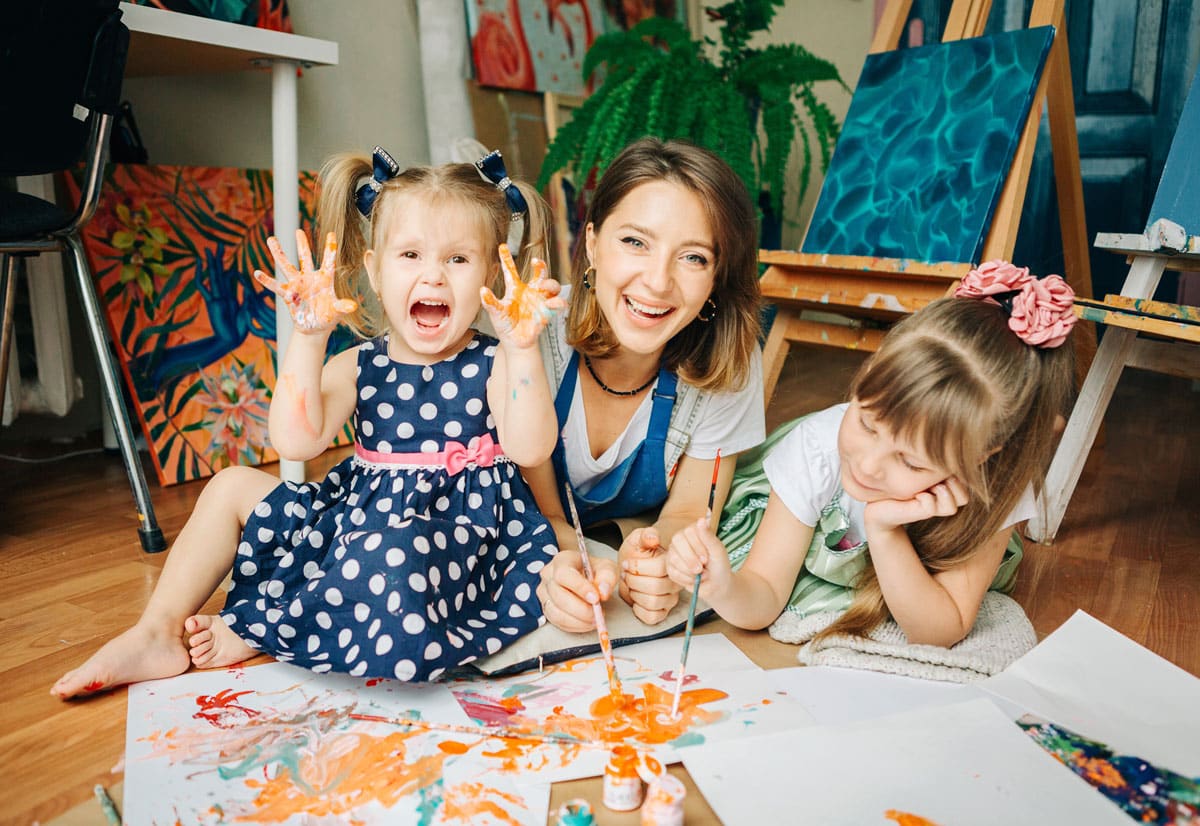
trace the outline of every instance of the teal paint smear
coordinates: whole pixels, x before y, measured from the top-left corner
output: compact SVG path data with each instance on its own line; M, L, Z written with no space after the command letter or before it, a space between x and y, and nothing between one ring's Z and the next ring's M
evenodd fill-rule
M698 732L694 731L690 731L669 742L669 745L674 748L685 748L695 746L702 745L706 742L706 738Z
M419 792L421 802L417 806L416 811L420 818L418 822L419 826L430 826L434 817L441 808L444 797L444 778L439 778L435 783L421 788Z

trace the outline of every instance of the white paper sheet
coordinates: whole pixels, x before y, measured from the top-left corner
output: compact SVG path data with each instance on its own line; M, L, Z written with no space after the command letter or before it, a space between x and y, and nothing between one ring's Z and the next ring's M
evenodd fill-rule
M910 813L944 826L960 824L1070 823L1129 826L1126 815L1044 752L988 700L978 700L921 709L845 725L812 727L776 735L691 749L682 752L683 763L724 826L759 826L770 823L854 824L890 824L888 813Z
M351 713L393 717L417 715L423 720L466 725L471 723L445 686L407 684L312 672L278 663L254 667L208 671L134 685L130 688L126 751L125 822L136 824L266 822L295 824L320 822L401 823L546 823L549 792L545 784L524 790L512 776L481 770L441 745L454 734L353 719Z
M986 696L973 685L919 679L865 670L819 666L767 670L771 683L805 708L817 724L838 724L858 721L923 707L955 703Z
M1070 619L1002 673L979 683L981 689L995 696L1014 719L1026 710L1090 739L1103 742L1117 752L1138 757L1192 778L1200 775L1200 680L1136 643L1082 611L1077 611Z

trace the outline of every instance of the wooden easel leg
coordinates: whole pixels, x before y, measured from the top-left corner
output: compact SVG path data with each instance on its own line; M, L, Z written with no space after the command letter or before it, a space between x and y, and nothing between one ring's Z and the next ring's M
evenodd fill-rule
M1048 472L1037 515L1027 523L1026 535L1035 541L1049 543L1055 538L1122 371L1136 339L1136 331L1115 327L1109 327L1091 365ZM1165 265L1161 258L1137 257L1132 264L1122 292L1127 295L1151 294L1161 277Z
M798 317L798 311L779 306L763 351L764 407L769 405L790 348L787 333L792 320Z

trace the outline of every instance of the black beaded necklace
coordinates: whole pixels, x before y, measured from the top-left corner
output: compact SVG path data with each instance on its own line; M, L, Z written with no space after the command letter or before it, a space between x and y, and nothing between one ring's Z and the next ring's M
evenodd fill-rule
M602 390L611 395L621 397L630 397L640 394L652 385L658 377L657 371L642 385L636 389L625 391L616 390L606 385L598 376L591 362L590 357L584 354L583 358L585 366L593 379Z

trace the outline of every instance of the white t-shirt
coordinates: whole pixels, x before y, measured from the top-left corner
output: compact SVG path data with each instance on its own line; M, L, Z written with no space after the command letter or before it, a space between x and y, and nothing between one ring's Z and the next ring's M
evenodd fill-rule
M697 459L712 460L719 448L724 456L730 456L760 444L765 437L764 393L761 352L756 349L753 353L747 383L740 391L707 394L684 453ZM587 435L587 421L577 376L575 392L563 431L565 460L570 481L581 492L586 493L611 470L633 454L647 436L654 391L648 392L622 434L600 457L592 457ZM559 313L543 334L557 336L556 344L569 355L565 337L565 313Z
M838 496L851 524L844 539L848 545L861 543L866 537L864 517L865 503L855 500L841 489L840 458L837 448L837 434L849 405L839 404L809 416L798 424L766 457L763 467L772 489L800 522L808 526L815 526L823 510ZM1003 525L1010 526L1033 517L1037 511L1033 489L1029 487Z

